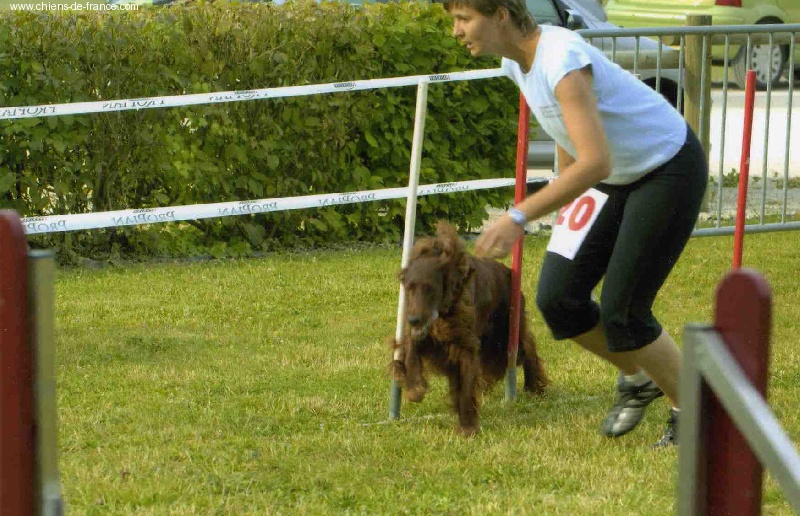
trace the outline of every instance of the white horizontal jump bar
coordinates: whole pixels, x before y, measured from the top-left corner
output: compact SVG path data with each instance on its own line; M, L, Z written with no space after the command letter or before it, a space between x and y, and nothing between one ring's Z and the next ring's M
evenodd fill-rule
M245 215L308 208L314 208L346 204L359 203L408 197L408 187L344 193L338 193L281 198L157 208L134 209L104 212L23 218L22 222L25 233L29 235L155 223L180 221L238 215ZM507 179L489 179L435 184L420 186L417 192L418 196L513 186L516 179ZM527 182L545 182L551 179L530 177Z
M423 79L432 83L491 78L504 76L501 68L430 75L423 75L299 86L292 86L240 91L231 91L196 94L99 101L12 107L0 107L0 119L15 119L57 116L145 109L234 102L260 99L288 97L330 93L416 85Z

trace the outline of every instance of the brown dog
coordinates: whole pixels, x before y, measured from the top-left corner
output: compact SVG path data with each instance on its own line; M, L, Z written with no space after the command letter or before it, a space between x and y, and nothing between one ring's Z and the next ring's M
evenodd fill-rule
M394 360L391 365L394 376L404 387L404 397L416 403L422 400L427 390L424 368L428 368L447 377L452 405L458 414L460 430L465 435L474 435L479 429L479 406L481 394L505 376L508 354L511 269L494 260L474 257L467 253L463 242L452 225L440 221L435 237L424 237L414 244L408 266L398 273L406 295L406 317L404 337L400 345L392 339L393 346L401 349L402 360ZM524 370L524 390L541 394L548 382L536 349L536 341L528 329L523 296L521 301L520 334L517 362Z

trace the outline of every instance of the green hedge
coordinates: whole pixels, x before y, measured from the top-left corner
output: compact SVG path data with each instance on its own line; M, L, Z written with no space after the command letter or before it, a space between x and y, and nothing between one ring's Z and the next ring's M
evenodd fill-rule
M244 200L406 186L417 88L409 87L224 104L7 121L0 121L0 204L30 216ZM292 3L278 7L270 4L217 2L106 13L0 13L0 103L2 107L157 96L323 83L497 67L496 59L473 60L450 35L450 20L439 4L409 3L376 4L357 8L341 3ZM30 237L33 246L57 247L62 258L76 257L234 255L284 248L364 241L400 241L405 203L399 200L334 207ZM420 183L424 184L513 175L518 94L510 80L494 79L431 85ZM420 199L417 232L425 232L438 218L447 218L466 229L480 224L486 203L501 205L510 198L506 190L428 196Z

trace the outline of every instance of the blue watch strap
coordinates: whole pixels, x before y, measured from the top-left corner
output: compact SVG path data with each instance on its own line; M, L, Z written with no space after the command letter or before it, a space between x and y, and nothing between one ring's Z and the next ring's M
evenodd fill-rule
M515 207L511 207L507 212L512 221L517 224L524 227L527 222L527 217L522 211Z

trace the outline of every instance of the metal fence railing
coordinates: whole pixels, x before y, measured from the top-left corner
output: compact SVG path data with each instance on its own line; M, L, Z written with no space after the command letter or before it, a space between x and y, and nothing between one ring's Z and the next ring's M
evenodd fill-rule
M743 119L740 92L728 83L739 83L744 71L756 67L761 91L757 93L754 117L754 137L751 158L753 162L760 161L760 167L752 167L750 194L747 201L748 232L800 229L800 150L800 134L791 130L800 121L793 111L794 95L795 60L800 60L795 48L800 32L800 24L766 24L743 26L698 26L580 31L583 37L604 50L611 59L635 74L666 97L682 112L701 140L709 158L712 178L703 215L694 236L732 234L737 192L736 188L741 150L741 132L737 130ZM780 56L782 60L772 60L773 72L761 70L763 63L752 60L756 49L760 50L759 55Z

